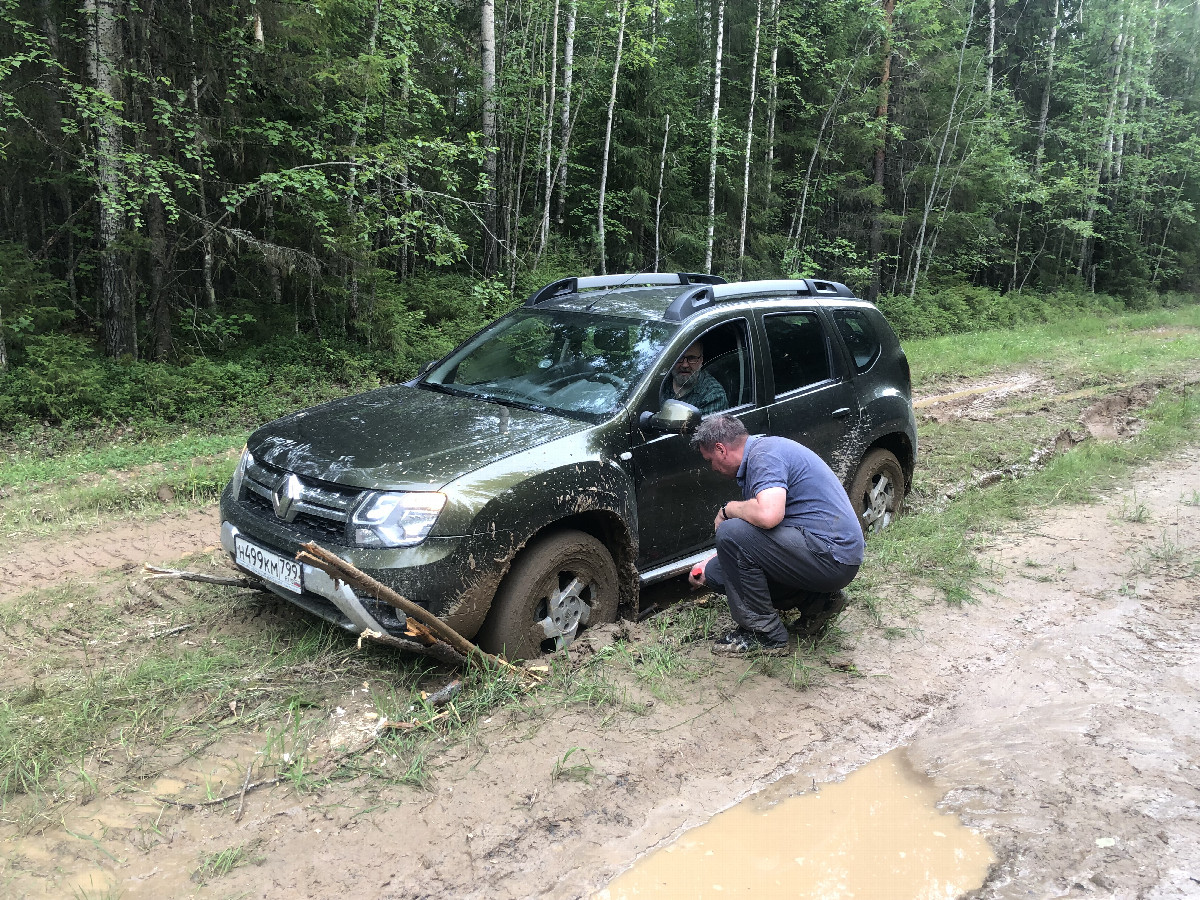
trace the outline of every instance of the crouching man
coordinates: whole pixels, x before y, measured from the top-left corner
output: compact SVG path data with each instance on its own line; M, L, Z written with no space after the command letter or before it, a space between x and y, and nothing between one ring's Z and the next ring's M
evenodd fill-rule
M712 651L718 654L745 654L754 650L776 655L787 653L789 634L777 610L826 601L854 579L863 560L864 538L855 513L840 480L820 457L796 441L774 436L749 436L742 422L730 416L715 416L702 421L691 441L716 473L737 479L744 499L723 504L715 517L716 553L694 570L689 580L694 587L706 586L725 593L737 628L717 640Z

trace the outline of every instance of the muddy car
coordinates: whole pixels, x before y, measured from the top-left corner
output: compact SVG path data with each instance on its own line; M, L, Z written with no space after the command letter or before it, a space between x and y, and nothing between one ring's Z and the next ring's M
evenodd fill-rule
M735 481L715 475L687 441L703 415L720 412L740 418L751 433L784 434L818 451L842 479L867 531L883 528L899 513L911 478L917 447L908 362L881 312L840 283L808 279L728 283L717 277L682 273L568 278L546 286L407 384L390 386L297 412L255 430L221 501L221 541L235 563L290 601L355 633L368 629L401 637L405 614L293 558L302 543L315 541L443 619L488 650L523 659L565 647L587 626L636 613L640 587L685 572L712 550L714 511L739 493Z

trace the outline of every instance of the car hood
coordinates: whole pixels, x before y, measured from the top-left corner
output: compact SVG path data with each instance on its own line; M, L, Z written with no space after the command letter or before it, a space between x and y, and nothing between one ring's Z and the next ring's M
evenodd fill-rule
M300 475L360 488L377 489L438 490L460 476L496 460L590 427L587 423L555 415L521 409L400 385L396 385L323 404L271 422L252 434L247 446L256 459ZM506 408L510 416L505 430L501 432L501 414Z

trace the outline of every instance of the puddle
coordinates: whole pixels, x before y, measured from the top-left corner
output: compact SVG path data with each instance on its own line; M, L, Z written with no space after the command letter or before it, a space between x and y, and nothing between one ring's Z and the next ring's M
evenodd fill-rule
M893 751L849 775L843 782L821 785L818 791L794 779L784 779L681 836L675 843L651 854L598 893L594 900L629 900L640 897L726 898L736 896L833 900L949 900L981 886L995 856L984 839L953 816L936 810L940 794L931 781L913 771L902 750Z

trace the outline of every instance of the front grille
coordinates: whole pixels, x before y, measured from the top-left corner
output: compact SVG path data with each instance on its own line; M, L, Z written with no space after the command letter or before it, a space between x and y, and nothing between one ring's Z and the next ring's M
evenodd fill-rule
M246 467L241 500L250 512L264 519L288 522L300 534L313 539L346 543L346 525L362 494L360 490L299 477L278 468L258 461ZM274 498L288 478L295 479L289 496L290 508L287 519L277 515Z

